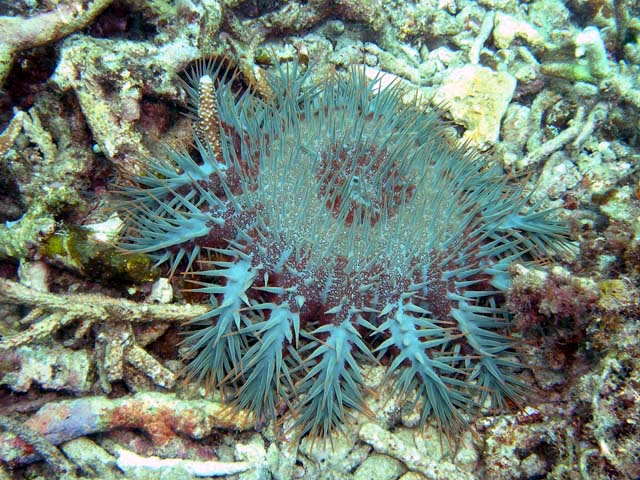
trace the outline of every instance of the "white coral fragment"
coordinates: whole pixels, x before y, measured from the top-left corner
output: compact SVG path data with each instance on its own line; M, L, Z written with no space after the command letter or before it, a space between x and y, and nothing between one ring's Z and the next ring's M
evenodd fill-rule
M542 46L543 42L542 36L532 25L525 21L501 12L497 12L495 18L495 23L493 33L494 44L501 49L506 49L510 47L513 41L517 38L522 40L529 45L535 47Z
M576 47L575 54L576 58L586 58L589 62L591 72L595 77L600 78L606 77L610 70L610 65L607 56L606 49L598 28L590 25L577 35L575 41Z
M121 448L118 451L118 456L116 463L119 469L128 474L136 470L159 471L174 469L179 469L191 475L199 477L222 476L230 475L246 471L252 466L246 462L199 461L174 458L162 458L155 456L143 457L135 453Z
M467 130L464 135L463 139L472 143L482 149L489 147L497 142L499 135L501 121L512 98L516 87L516 79L510 74L506 72L496 72L488 68L476 65L469 65L451 70L440 89L435 94L434 103L444 105L450 110L455 122L464 126Z

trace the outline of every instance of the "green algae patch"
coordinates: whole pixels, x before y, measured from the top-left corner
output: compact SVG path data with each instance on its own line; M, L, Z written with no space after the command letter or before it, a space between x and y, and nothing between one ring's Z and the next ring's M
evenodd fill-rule
M98 280L117 281L117 280L139 282L152 281L159 277L160 272L153 264L152 259L145 254L124 252L113 246L93 239L87 229L76 226L67 226L58 231L40 246L40 254L50 260L60 263L65 267L79 271L90 278Z
M598 287L600 291L600 298L598 302L601 307L610 310L619 310L632 304L635 290L622 279L607 279L598 283Z

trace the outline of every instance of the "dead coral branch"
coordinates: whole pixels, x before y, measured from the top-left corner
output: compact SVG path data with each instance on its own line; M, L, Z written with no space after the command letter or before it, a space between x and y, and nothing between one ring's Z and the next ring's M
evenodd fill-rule
M215 429L234 430L245 430L252 427L253 419L245 412L232 412L220 403L203 400L182 400L171 394L150 392L116 399L111 399L104 397L89 397L46 404L36 413L25 422L25 426L42 435L53 445L59 445L72 439L95 433L104 432L119 428L140 429L145 431L156 446L165 445L174 439L184 436L193 439L201 439L211 434ZM36 461L41 457L35 453L31 445L10 431L0 432L0 462L5 462L11 465L20 465Z
M95 325L97 333L95 346L97 353L97 369L102 390L109 393L113 382L121 380L133 382L137 374L141 373L159 387L171 388L179 376L143 348L147 341L144 333L135 334L132 325L142 323L152 339L165 330L169 323L182 322L203 314L207 311L206 306L145 304L94 294L54 294L38 291L7 279L0 279L0 301L35 307L20 321L23 325L28 323L28 328L0 342L0 351L16 348L46 339L63 327L79 322L74 334L74 339L79 340Z
M28 329L0 343L0 349L14 348L47 337L60 328L76 320L81 320L85 323L108 322L142 323L155 322L183 322L203 314L208 310L206 306L192 305L177 305L143 304L131 301L94 294L55 294L38 291L6 279L0 279L0 301L22 305L36 306L40 315L30 315L24 319L32 323Z
M17 52L36 47L58 40L86 26L110 4L113 0L96 0L85 3L74 1L69 1L62 3L54 10L26 18L22 17L12 17L4 16L0 17L0 87L1 87L12 65L14 56Z
M5 129L0 135L0 159L12 148L18 136L22 130L25 113L16 109L13 117Z
M23 423L0 414L0 427L5 429L9 436L14 435L21 441L31 446L53 469L56 474L59 478L74 479L76 478L73 473L75 468L49 440L43 435Z

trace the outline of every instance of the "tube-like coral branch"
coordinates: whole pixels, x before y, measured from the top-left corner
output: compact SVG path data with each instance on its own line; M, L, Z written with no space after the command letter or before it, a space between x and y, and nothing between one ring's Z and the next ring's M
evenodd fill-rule
M529 153L522 162L523 165L530 166L534 165L538 163L574 140L580 134L584 127L585 111L584 107L579 106L575 116L570 122L570 126L561 132L555 137L547 141L534 150Z
M49 440L39 432L36 431L28 425L0 414L0 427L4 428L10 435L15 435L19 440L28 444L50 465L58 476L69 475L64 478L72 478L73 466Z
M22 17L0 17L0 87L1 87L10 69L15 54L20 51L44 45L62 38L86 26L110 4L112 0L92 0L85 5L83 2L69 1L62 3L54 10L26 18Z
M231 429L244 430L251 427L252 418L244 412L235 412L229 416L229 410L221 404L204 400L194 400L190 401L178 399L173 394L151 393L141 393L130 397L111 399L104 397L89 397L46 404L35 414L25 422L25 426L44 436L52 445L59 445L74 438L95 433L103 432L118 428L130 428L146 430L155 445L164 445L179 434L198 439L209 436L215 429ZM40 457L34 452L29 440L23 440L13 433L6 431L0 433L0 461L15 465L31 463Z
M175 458L162 458L155 456L147 457L143 457L133 452L121 448L117 450L118 456L116 463L119 468L126 472L131 469L140 469L155 472L159 475L161 471L176 468L181 468L190 475L198 477L226 476L244 472L250 469L252 465L247 462L223 462L211 460L209 461L198 461Z
M17 110L10 122L2 133L0 133L0 159L4 156L13 145L17 137L23 129L23 121L25 114L24 112Z
M144 323L157 321L170 322L183 322L203 314L208 310L205 306L193 305L174 305L142 304L122 299L117 299L101 295L87 294L54 294L38 291L7 279L0 279L0 300L22 305L36 305L42 310L57 312L34 323L28 330L0 343L0 348L13 348L47 336L58 329L76 319L113 322Z

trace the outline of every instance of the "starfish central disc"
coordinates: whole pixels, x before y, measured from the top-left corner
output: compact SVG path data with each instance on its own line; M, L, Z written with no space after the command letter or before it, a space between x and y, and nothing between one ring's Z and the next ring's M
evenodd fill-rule
M318 196L326 201L326 207L336 218L341 219L348 226L355 222L359 224L367 222L372 226L378 223L383 215L393 216L401 206L411 199L415 186L398 169L398 162L390 159L387 149L372 145L365 151L352 144L336 143L327 150L320 153L321 157L316 173L316 177L319 183Z

